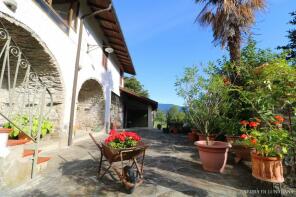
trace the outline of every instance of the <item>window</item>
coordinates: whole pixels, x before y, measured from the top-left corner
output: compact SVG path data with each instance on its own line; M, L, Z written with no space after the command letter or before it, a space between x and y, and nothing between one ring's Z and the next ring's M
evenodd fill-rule
M78 15L79 11L79 2L76 0L45 0L47 4L51 6L56 13L57 13L64 23L65 24L72 28L75 32L77 28Z
M124 71L123 73L122 69L120 69L120 86L123 87L124 87Z

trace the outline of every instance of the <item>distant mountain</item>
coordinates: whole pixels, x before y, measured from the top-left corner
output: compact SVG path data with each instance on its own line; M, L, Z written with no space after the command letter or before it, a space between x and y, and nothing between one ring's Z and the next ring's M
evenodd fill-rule
M159 103L158 106L158 110L160 110L166 112L173 106L174 106L174 104L163 104ZM178 106L180 111L181 109L182 111L182 107L184 106L181 106L175 105Z

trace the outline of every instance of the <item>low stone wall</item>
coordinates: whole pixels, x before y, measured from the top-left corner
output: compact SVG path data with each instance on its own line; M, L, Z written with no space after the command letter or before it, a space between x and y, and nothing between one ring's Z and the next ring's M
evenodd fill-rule
M28 158L24 158L22 157L23 149L23 145L19 145L19 146L11 148L9 148L10 152L8 156L5 158L1 158L0 156L0 191L5 189L12 188L30 179L32 164Z

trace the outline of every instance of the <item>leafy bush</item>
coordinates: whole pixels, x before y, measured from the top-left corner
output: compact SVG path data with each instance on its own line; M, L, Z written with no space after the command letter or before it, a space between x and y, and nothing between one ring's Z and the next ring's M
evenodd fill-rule
M175 84L176 90L178 95L184 98L185 104L188 108L186 112L192 126L196 128L201 132L207 135L219 129L218 126L221 121L228 103L224 101L228 100L227 91L228 91L225 85L221 76L217 74L213 74L211 69L205 71L207 75L206 76L199 74L198 70L196 66L186 68L182 78L177 79Z
M241 138L245 144L249 146L255 148L257 154L264 157L282 157L288 154L289 149L294 146L293 139L288 132L281 127L284 120L283 116L277 115L273 119L268 122L263 122L259 119L252 121L247 121L245 120L241 121L243 134L242 133Z
M15 126L9 122L7 122L2 126L5 128L12 128L12 132L8 135L12 138L16 138L19 136L20 132L20 130L16 127L18 127L27 134L27 135L32 137L35 138L37 137L39 122L39 118L35 117L32 117L31 121L28 115L18 115L14 117L12 121L16 126ZM42 121L41 130L41 137L43 137L47 134L52 132L53 130L53 123L50 121L45 119ZM31 130L30 128L31 126Z
M168 124L175 124L182 125L184 123L185 117L185 113L181 111L179 111L179 107L177 106L172 106L169 110L167 114L167 120Z
M156 114L155 115L154 121L155 125L161 124L159 125L164 126L165 126L167 122L167 118L165 113L163 111L157 110Z

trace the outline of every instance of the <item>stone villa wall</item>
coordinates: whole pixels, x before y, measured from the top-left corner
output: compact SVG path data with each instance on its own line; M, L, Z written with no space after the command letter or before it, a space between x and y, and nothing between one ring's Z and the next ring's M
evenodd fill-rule
M103 92L102 88L98 82L94 80L90 80L86 82L85 82L82 87L79 93L78 98L77 108L76 115L76 125L75 123L76 132L79 132L79 130L84 131L99 131L103 129L104 127L105 102L104 99Z
M116 128L123 128L123 105L122 101L119 96L114 93L112 93L111 98L111 123L116 125Z
M50 93L47 92L45 103L44 115L54 122L55 128L56 131L60 131L62 116L64 90L58 65L53 56L46 46L35 33L23 24L20 23L7 16L3 15L0 19L1 24L0 26L6 30L13 41L10 45L14 47L18 46L20 50L9 53L10 75L10 84L12 86L16 72L16 67L19 53L21 50L23 60L28 60L23 62L19 68L16 82L16 87L13 93L9 99L7 65L6 65L4 78L2 86L0 89L0 108L2 113L12 119L16 114L28 115L28 110L34 110L33 116L39 116L39 104L41 100L41 91L37 92L33 92L34 87L41 84L37 78L37 83L30 80L30 84L28 87L24 87L24 81L27 71L29 65L31 74L36 74L39 78L47 87ZM0 41L0 49L2 49L7 39L2 38ZM3 66L3 56L0 59L0 73ZM0 125L7 121L0 117ZM9 107L9 100L11 101L13 108ZM53 105L51 108L51 100Z

